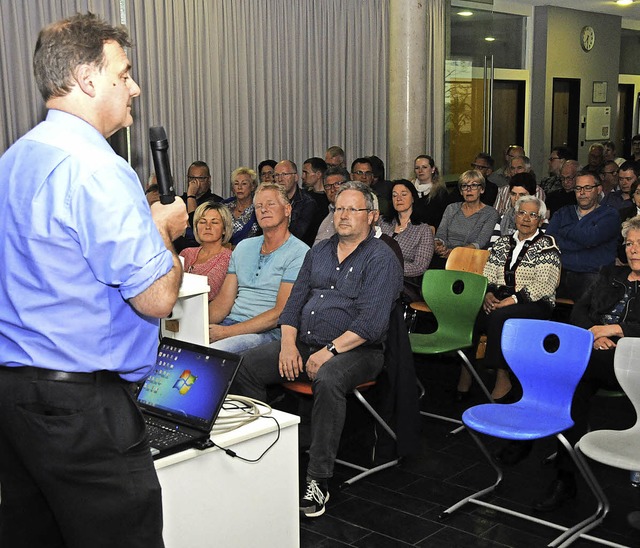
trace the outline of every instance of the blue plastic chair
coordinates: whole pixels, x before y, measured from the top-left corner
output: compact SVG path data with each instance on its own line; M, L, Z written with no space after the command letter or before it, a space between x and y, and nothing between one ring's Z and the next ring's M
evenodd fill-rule
M497 480L493 485L463 499L443 512L440 517L445 517L469 502L554 528L565 531L548 546L566 546L572 542L571 536L596 519L599 511L581 522L570 528L478 499L498 488L503 476L502 471L496 464L476 432L508 440L534 440L555 435L565 447L590 487L592 483L587 476L585 460L572 449L562 432L574 425L571 415L571 404L576 387L586 368L591 355L593 335L587 330L566 324L549 321L525 319L510 319L505 322L501 342L503 354L509 366L522 385L523 395L518 402L511 404L482 404L467 409L462 416L462 421L483 453L497 473Z

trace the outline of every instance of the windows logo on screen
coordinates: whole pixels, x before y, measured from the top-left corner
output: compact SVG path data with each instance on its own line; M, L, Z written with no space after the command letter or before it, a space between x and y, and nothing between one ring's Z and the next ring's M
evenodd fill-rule
M181 395L185 395L191 388L196 381L197 377L191 374L191 370L185 370L180 376L174 385L173 388L177 389Z

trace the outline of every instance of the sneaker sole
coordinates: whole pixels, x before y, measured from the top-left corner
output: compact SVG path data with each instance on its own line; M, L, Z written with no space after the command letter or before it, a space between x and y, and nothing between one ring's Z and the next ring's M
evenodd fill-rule
M328 492L324 504L321 509L316 512L311 512L307 513L304 509L300 509L301 513L306 517L311 518L318 517L324 514L325 513L326 505L329 500L330 496Z

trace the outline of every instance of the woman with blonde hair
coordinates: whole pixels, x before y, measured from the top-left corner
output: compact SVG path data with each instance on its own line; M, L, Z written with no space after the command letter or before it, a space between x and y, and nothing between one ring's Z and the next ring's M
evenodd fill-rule
M229 243L233 230L232 217L226 206L215 202L206 202L198 207L194 213L194 237L201 246L186 248L180 252L180 256L184 258L184 272L207 276L210 289L208 297L209 302L213 300L220 290L226 275L232 251L224 245Z
M233 219L233 231L230 242L234 246L244 239L258 235L260 231L256 218L253 202L253 196L258 183L256 172L250 168L246 167L239 167L231 173L232 189L234 196L222 202L230 209Z

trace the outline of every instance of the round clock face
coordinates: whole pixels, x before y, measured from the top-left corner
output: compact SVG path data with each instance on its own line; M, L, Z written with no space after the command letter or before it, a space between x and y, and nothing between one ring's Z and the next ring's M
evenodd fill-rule
M581 44L582 49L586 52L590 51L593 47L595 42L595 32L593 28L589 26L582 27L580 38Z

